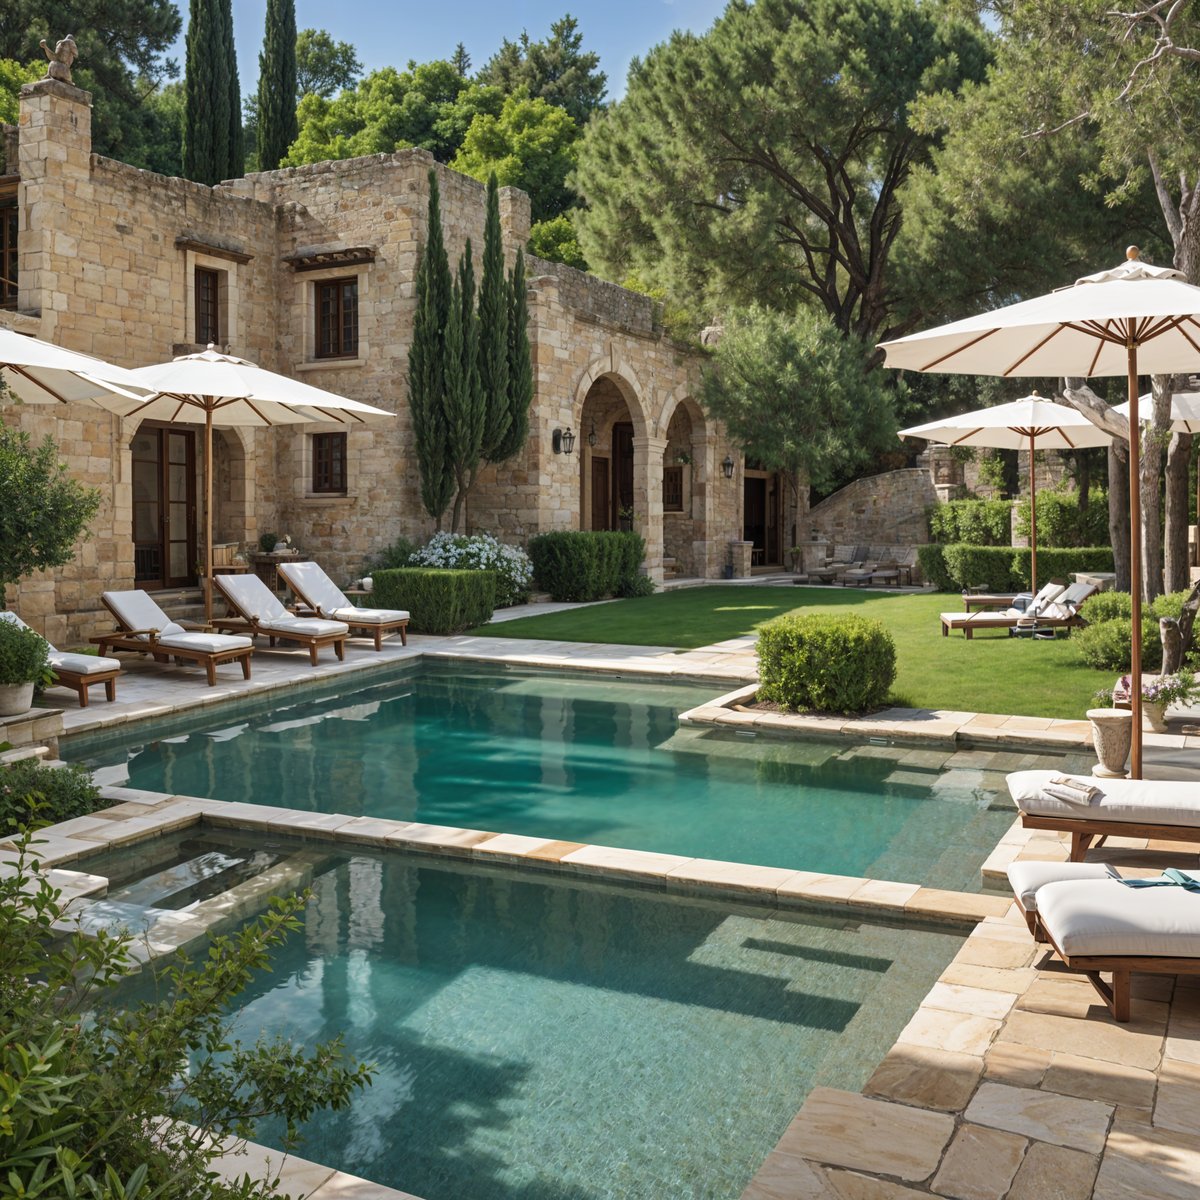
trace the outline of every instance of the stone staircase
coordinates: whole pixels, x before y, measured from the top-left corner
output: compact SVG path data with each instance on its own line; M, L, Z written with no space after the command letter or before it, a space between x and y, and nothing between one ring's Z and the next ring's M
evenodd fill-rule
M674 557L664 556L662 560L663 574L664 582L675 579L679 577L679 572L677 566L677 561Z
M204 603L202 590L198 587L190 588L171 589L152 593L155 600L167 615L173 620L180 623L191 621L204 622ZM217 595L214 599L214 611L219 614L224 611L225 603Z

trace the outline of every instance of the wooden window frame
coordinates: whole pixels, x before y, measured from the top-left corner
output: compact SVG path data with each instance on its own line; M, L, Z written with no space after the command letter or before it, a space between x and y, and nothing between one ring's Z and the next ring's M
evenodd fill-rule
M683 513L684 509L683 465L665 465L663 471L662 498L663 512Z
M0 309L16 309L18 302L18 276L19 266L18 243L18 213L15 194L9 195L0 195Z
M347 495L347 433L343 431L312 434L312 494L317 495Z
M341 359L356 359L359 353L358 291L360 277L354 275L314 281L314 358L318 360ZM347 287L353 287L354 297L353 333L352 344L345 334L345 296ZM327 339L323 327L323 301L325 292L332 292L335 298L335 305L330 317L331 336Z
M194 343L206 347L209 343L218 346L222 345L221 326L221 312L222 272L209 266L197 265L194 269ZM205 329L201 326L210 307L212 328Z

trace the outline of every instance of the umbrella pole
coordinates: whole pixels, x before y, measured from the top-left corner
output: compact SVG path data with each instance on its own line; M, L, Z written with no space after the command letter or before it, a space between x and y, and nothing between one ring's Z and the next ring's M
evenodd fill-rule
M213 523L212 508L213 510L212 413L211 408L205 407L205 469L206 491L205 518L205 585L204 589L205 621L206 625L212 621Z
M1130 699L1132 715L1131 778L1142 778L1142 726L1141 651L1142 569L1140 496L1140 433L1137 360L1137 350L1131 323L1128 344L1129 448L1130 564L1131 606L1131 650Z
M1037 582L1037 551L1036 508L1035 455L1035 440L1032 431L1029 436L1031 510L1030 514L1031 568L1031 592L1036 597L1038 589Z

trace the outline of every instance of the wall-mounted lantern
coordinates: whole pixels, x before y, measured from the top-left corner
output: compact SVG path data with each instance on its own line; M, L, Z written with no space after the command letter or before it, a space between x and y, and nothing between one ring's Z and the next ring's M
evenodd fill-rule
M597 444L598 439L595 421L594 418L591 422L590 429L587 440L589 447L594 448Z
M734 461L728 453L722 463L722 468L725 478L730 479L733 477L735 465Z
M569 455L573 452L576 436L569 427L565 429L554 429L552 436L552 449L555 454L565 454Z

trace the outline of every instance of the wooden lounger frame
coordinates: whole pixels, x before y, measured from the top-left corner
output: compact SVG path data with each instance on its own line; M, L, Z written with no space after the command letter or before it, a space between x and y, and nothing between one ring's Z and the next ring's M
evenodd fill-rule
M298 606L291 606L301 617L310 613L321 619L341 621L349 625L351 631L363 630L366 635L373 637L375 651L381 651L383 634L399 631L403 645L407 646L407 634L408 618L379 622L358 622L324 612L319 605L313 603L293 581L281 572L281 576L300 602Z
M120 665L114 662L109 671L87 673L74 671L63 667L50 666L56 677L56 686L60 685L74 690L77 694L80 707L87 707L89 703L88 688L93 685L103 684L107 701L114 702L116 697L116 681L121 673Z
M972 640L974 629L985 630L1013 629L1022 624L1036 625L1038 629L1069 629L1082 627L1087 623L1077 614L1062 618L1013 616L1005 621L992 620L984 621L980 618L986 615L995 617L993 613L951 614L961 619L957 622L946 620L948 614L943 614L941 618L942 637L947 637L951 629L961 630L967 640Z
M1048 814L1029 814L1021 812L1021 823L1024 828L1055 830L1072 834L1069 861L1082 862L1094 839L1098 848L1108 836L1122 836L1155 840L1200 843L1200 826L1183 826L1125 821L1076 819Z
M216 686L215 666L240 660L244 679L251 679L251 657L254 647L246 646L218 651L209 651L158 645L159 631L122 629L110 634L95 636L88 640L99 647L99 655L106 658L109 648L151 655L156 662L167 663L173 658L197 662L205 667L208 686ZM102 595L102 601L120 626L121 618ZM193 626L188 632L204 632L205 628L197 629Z
M244 612L232 597L221 588L219 581L222 576L214 576L214 582L226 602L238 615L234 617L218 618L211 622L214 628L242 634L255 638L260 635L269 637L269 645L273 648L278 640L292 641L308 646L311 664L317 667L319 649L328 646L332 646L339 661L344 661L347 633L317 633L298 631L277 631L260 625L257 619Z

